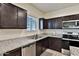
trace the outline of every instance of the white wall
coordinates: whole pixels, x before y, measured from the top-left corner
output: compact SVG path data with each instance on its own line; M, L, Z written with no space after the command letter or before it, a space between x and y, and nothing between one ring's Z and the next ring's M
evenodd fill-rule
M43 16L45 16L45 18L50 18L63 16L75 14L79 14L79 5L75 5L77 6L73 6L62 9L54 11L47 13Z

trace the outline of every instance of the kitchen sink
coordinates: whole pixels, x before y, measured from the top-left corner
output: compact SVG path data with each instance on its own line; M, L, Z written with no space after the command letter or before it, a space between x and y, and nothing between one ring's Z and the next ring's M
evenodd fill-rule
M27 38L31 39L35 39L35 35L31 35L33 36L27 36Z
M27 38L32 39L36 39L34 40L41 38L42 38L42 36L35 34L37 35L27 36Z

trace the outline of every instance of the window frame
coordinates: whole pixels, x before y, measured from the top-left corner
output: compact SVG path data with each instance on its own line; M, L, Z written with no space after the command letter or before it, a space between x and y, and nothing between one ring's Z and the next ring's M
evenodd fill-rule
M30 15L27 16L27 31L31 32L36 31L37 28L37 21L36 21L37 18L33 16ZM32 20L29 20L30 23L29 23L29 26L28 26L28 17L32 18ZM33 28L35 28L33 29ZM34 23L34 24L33 23ZM34 26L33 25L34 25ZM29 28L29 29L28 29ZM34 29L35 29L35 30Z

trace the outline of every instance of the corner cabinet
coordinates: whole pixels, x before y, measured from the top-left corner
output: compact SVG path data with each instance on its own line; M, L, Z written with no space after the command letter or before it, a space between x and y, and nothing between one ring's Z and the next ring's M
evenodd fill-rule
M48 29L48 21L47 20L43 18L39 18L39 28L40 30L44 29Z
M49 37L49 49L55 50L61 52L62 47L62 43L61 38Z
M40 56L48 47L48 39L46 38L43 39L36 42L36 56Z
M9 3L1 3L0 6L0 28L3 29L15 29L22 28L26 28L26 24L25 23L27 19L27 14L26 10L25 10L14 5ZM25 20L25 18L26 18L26 19Z

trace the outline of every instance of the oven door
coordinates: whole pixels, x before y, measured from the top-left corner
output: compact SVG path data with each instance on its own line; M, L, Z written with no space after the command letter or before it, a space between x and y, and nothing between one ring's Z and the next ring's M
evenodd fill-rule
M79 56L79 42L73 41L71 41L70 44L70 52L71 56Z

